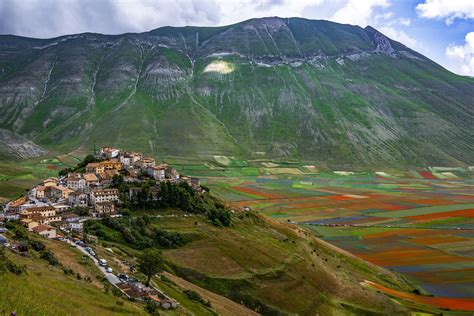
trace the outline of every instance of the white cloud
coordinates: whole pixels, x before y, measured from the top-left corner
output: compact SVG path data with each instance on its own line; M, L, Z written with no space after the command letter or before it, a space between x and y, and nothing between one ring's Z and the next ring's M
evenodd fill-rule
M432 19L444 19L448 25L452 23L456 18L463 19L474 19L474 0L425 0L425 2L417 5L416 9L420 17Z
M394 40L398 41L411 48L415 50L419 49L418 48L418 41L414 38L410 36L405 32L401 30L391 26L382 26L377 29L385 35Z
M381 18L379 19L387 20L393 17L393 12L386 12L388 13L381 14L376 16L376 18Z
M396 18L392 18L393 15L379 14L374 17L373 25L381 32L390 38L394 40L398 41L411 48L417 50L422 50L417 39L409 35L404 29L406 27L411 25L411 19L402 17ZM384 18L388 16L388 19Z
M404 26L410 26L412 21L410 20L412 19L406 18L399 18L398 20L398 24L399 23Z
M353 24L357 25L364 26L368 25L372 20L372 16L376 8L385 8L391 5L388 0L366 0L362 1L358 0L349 0L340 9L335 12L331 18L331 20L336 22Z
M458 73L465 75L474 76L474 32L468 32L465 37L465 43L462 45L456 45L452 44L447 47L446 51L446 55L451 65L452 70Z
M168 25L175 26L183 26L187 25L206 26L226 25L252 18L271 16L290 17L304 17L312 19L325 19L342 23L353 24L363 27L374 22L374 15L381 14L387 19L392 18L392 13L381 12L390 5L389 0L233 0L20 0L0 0L0 34L11 34L35 37L52 37L67 34L87 32L94 32L110 34L117 34L127 32L141 32Z
M73 0L24 0L20 1L10 0L0 0L0 34L11 34L35 37L52 37L67 34L90 32L113 34L128 32L143 32L163 25L212 24L217 24L220 19L219 5L213 0L202 0L198 1L178 0L173 1L167 0Z

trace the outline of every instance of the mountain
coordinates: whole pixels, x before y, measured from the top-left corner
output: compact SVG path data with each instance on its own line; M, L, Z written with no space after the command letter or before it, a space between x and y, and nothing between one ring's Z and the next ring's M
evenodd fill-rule
M13 36L0 36L0 127L49 150L66 151L82 146L89 147L94 139L99 143L137 149L156 155L190 156L205 158L211 155L232 155L249 158L258 157L277 158L288 157L336 165L389 166L460 165L474 164L474 79L453 74L422 55L391 39L369 26L365 28L319 20L274 17L250 20L224 27L164 27L140 34L106 35L88 33L48 39L35 39Z
M32 158L47 154L47 151L32 142L17 134L9 130L4 129L0 129L0 159L16 158L25 159Z

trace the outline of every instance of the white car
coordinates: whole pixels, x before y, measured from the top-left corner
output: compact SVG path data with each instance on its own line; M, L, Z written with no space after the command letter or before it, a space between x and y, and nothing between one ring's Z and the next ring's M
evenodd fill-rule
M113 269L109 267L105 270L109 273L112 273L113 271Z

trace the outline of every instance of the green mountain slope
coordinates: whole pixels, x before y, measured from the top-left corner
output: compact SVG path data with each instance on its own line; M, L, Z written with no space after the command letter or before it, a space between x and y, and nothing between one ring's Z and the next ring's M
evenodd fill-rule
M0 103L0 128L8 129L46 148L66 151L88 143L94 139L99 142L138 149L157 155L184 155L205 158L214 154L235 155L249 158L264 155L270 158L289 157L335 164L343 164L407 166L473 164L474 79L453 74L416 52L386 37L374 29L299 18L265 18L245 21L234 25L214 28L188 27L179 28L165 27L144 33L109 36L89 33L42 40L8 36L0 36Z

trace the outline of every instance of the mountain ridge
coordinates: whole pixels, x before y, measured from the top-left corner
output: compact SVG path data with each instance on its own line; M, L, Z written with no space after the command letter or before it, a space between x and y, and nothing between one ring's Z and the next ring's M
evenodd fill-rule
M469 126L474 120L474 79L452 74L426 57L391 39L369 26L364 28L320 20L274 17L249 20L223 27L162 27L148 32L113 35L86 33L39 40L0 35L0 54L4 56L0 66L0 128L10 130L46 148L65 152L95 140L124 147L135 147L156 155L186 155L204 157L220 154L248 157L293 158L339 164L407 166L473 164L474 136Z

